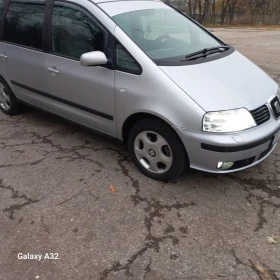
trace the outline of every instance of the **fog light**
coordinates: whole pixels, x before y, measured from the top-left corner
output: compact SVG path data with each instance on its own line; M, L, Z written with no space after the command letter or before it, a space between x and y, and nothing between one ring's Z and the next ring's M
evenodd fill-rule
M217 167L217 169L226 170L232 167L234 163L235 162L218 162Z

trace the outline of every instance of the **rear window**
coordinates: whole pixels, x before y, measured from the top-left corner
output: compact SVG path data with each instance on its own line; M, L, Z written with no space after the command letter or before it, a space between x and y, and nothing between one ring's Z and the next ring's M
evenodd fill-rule
M45 6L43 4L23 3L15 3L11 2L5 21L4 30L4 41L14 43L20 45L37 49L42 49L42 31L44 15Z

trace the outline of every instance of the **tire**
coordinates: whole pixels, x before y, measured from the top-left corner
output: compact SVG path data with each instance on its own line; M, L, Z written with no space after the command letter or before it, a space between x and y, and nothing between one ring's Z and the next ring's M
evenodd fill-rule
M154 179L162 181L167 181L178 177L189 165L188 157L184 147L179 137L171 127L162 121L154 119L144 119L134 125L128 135L128 148L134 163L138 168L141 171L147 176Z
M8 85L2 77L0 77L0 108L5 114L10 115L14 115L18 113L19 108L19 104L17 100L12 91Z

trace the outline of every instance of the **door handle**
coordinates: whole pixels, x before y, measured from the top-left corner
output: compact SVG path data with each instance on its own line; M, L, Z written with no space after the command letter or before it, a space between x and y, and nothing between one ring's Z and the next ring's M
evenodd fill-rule
M60 73L59 70L58 70L54 67L51 67L47 68L47 71L51 73L53 75L58 75Z
M0 54L0 58L4 59L5 60L9 59L8 58L8 56L3 54Z

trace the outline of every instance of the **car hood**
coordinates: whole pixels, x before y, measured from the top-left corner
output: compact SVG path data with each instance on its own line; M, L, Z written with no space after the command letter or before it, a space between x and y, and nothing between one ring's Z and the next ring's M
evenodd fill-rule
M277 93L278 85L263 71L257 66L237 51L234 51L231 55L212 61L193 65L175 66L160 66L160 69L168 76L196 102L201 107L206 111L214 111L241 108L244 107L250 110L257 108L266 103L268 99Z

